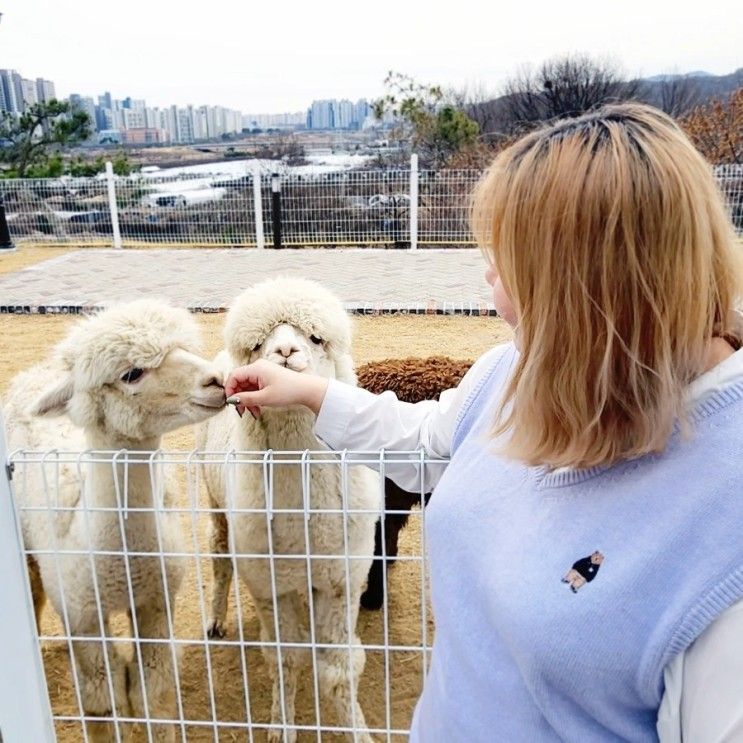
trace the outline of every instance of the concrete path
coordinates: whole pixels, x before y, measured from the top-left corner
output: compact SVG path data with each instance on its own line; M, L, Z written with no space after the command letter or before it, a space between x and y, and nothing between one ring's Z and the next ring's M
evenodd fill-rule
M117 301L149 296L166 298L176 305L203 312L222 312L242 289L264 278L280 275L293 275L318 280L338 295L350 312L375 314L402 312L446 314L494 314L491 293L484 279L484 261L477 249L404 251L367 249L286 249L281 251L249 249L110 250L86 249L72 252L10 274L0 275L0 313L79 313Z

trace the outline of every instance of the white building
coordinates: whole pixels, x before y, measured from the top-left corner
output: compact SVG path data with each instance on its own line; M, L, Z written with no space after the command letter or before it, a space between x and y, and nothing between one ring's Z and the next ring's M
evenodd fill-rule
M330 100L319 100L313 102L308 112L307 127L310 129L330 129L334 128L334 111L333 107L334 101Z
M22 95L25 109L37 103L38 100L35 81L28 79L22 78L21 81Z
M176 108L177 122L177 142L186 143L194 141L194 132L192 112L192 107L185 108Z
M315 100L307 113L307 129L359 129L368 116L370 109L368 102L364 99L359 100L354 104L348 99Z
M0 87L2 87L2 95L0 98L4 111L12 114L21 115L24 111L22 77L14 70L4 69L0 69Z
M136 109L126 108L121 111L123 118L123 128L127 130L130 129L135 129L146 128L147 124L144 109Z
M334 128L347 129L351 128L354 117L354 105L350 100L344 99L339 101L335 101L334 116Z
M35 82L36 88L36 94L38 102L48 102L56 98L55 87L53 82L40 78L36 78Z

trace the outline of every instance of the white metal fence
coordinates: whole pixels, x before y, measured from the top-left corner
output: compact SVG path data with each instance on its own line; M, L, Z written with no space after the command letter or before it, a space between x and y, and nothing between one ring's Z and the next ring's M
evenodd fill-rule
M124 178L115 177L0 180L0 192L4 197L12 239L27 243L103 246L181 245L237 247L246 246L326 247L330 246L427 247L472 245L472 238L466 222L467 200L481 173L471 170L418 170L415 155L408 170L352 170L330 173L265 175L257 169L243 176L175 175L139 174ZM743 234L743 165L722 165L714 170L738 233Z
M380 569L388 588L381 611L358 611L358 564L366 571L372 557L349 543L352 526L361 518L374 521L379 512L355 508L348 473L360 464L379 470L379 508L384 503L385 471L402 460L420 469L420 494L410 494L410 506L426 492L425 466L437 466L421 452L14 452L8 457L7 476L0 476L0 548L5 586L0 611L0 738L6 742L37 741L160 740L202 741L267 740L404 740L424 681L433 631L424 559L424 510L416 507L401 537L397 565L384 553ZM313 505L314 472L338 472L342 491L342 508L320 509ZM65 505L59 494L74 480L92 482L97 473L115 481L115 500L100 501L93 486L81 487L78 503ZM240 471L254 473L265 500L260 508L244 508L231 483ZM224 476L226 505L218 509L205 495L202 479L210 466ZM379 521L376 552L383 553L403 513L399 506ZM318 527L335 530L345 548L332 552L311 548ZM154 497L148 505L132 499L130 484L144 466ZM290 476L296 492L291 508L274 501L274 478ZM271 595L253 597L242 580L267 567ZM335 612L323 608L326 566L332 566L342 578L336 586ZM282 530L290 524L304 533L303 543L280 549ZM37 637L28 580L37 606L41 585L52 606L39 613ZM220 584L229 588L229 608L224 626L217 624ZM242 537L250 528L254 545L265 539L265 549L239 550ZM228 525L228 536L219 538L219 523ZM165 481L174 499L163 498ZM287 594L289 584L299 588L296 596ZM365 653L365 666L360 674L360 654ZM302 615L298 626L286 618ZM347 703L355 694L359 707Z

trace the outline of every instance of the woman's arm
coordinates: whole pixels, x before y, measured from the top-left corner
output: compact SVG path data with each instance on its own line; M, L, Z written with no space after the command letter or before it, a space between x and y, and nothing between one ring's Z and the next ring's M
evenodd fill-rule
M386 449L384 473L406 491L426 493L430 492L443 474L446 463L427 462L421 468L420 455L411 453L422 450L429 459L447 459L451 452L451 440L459 410L471 387L472 380L463 379L458 387L444 391L438 401L424 401L414 404L401 401L390 390L379 395L331 379L314 428L315 435L328 449L372 452L370 459L381 449ZM408 455L386 453L390 451L412 452Z
M268 362L259 362L234 370L225 384L226 394L239 400L238 410L248 409L255 415L260 415L260 407L303 404L318 415L314 431L319 440L330 449L371 452L381 450L417 452L421 448L429 458L448 458L451 452L451 442L460 409L471 391L482 376L492 365L505 346L497 346L476 361L456 388L444 391L438 401L425 401L414 404L402 402L391 391L375 395L363 389L331 379L295 372ZM414 492L430 492L443 474L445 463L428 463L421 469L418 454L394 456L396 461L385 463L385 473L402 488Z

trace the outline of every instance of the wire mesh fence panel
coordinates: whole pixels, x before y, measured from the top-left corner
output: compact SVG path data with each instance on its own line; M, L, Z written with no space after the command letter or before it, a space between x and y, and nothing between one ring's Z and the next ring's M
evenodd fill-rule
M57 740L218 740L405 740L414 706L422 688L433 634L422 527L428 468L444 466L421 452L13 452L11 489L21 526ZM400 491L385 476L397 466L420 468L419 493Z
M110 246L112 242L112 225L105 178L60 178L56 179L0 179L0 193L3 198L8 226L13 239L20 242Z
M256 244L255 223L252 190L252 176L248 174L237 177L221 177L198 174L189 176L149 177L116 182L116 190L121 234L124 245L140 242L166 244L189 244L209 246L251 246Z
M261 176L259 204L266 246L321 247L343 246L409 248L413 242L422 247L468 247L475 244L467 221L469 197L481 173L471 170L423 170L418 173L418 213L411 206L411 170L354 170L298 174L283 168L275 180L267 172ZM145 173L114 179L115 199L122 245L133 247L148 245L251 247L259 243L256 225L256 203L251 172L235 175L204 172L171 174ZM0 184L12 238L19 242L111 246L113 242L112 207L108 199L106 177L4 180ZM743 234L743 165L716 165L714 173L738 234ZM417 224L417 241L411 240L411 223Z
M469 246L474 244L467 219L470 194L480 175L479 171L465 170L446 170L440 171L424 170L419 173L419 243L423 246Z
M366 245L385 247L410 247L410 219L409 172L400 170L384 171L352 171L311 175L286 175L281 178L281 226L284 243L288 246Z
M736 230L739 235L743 234L743 164L729 164L716 166L714 172L722 193L733 223Z

